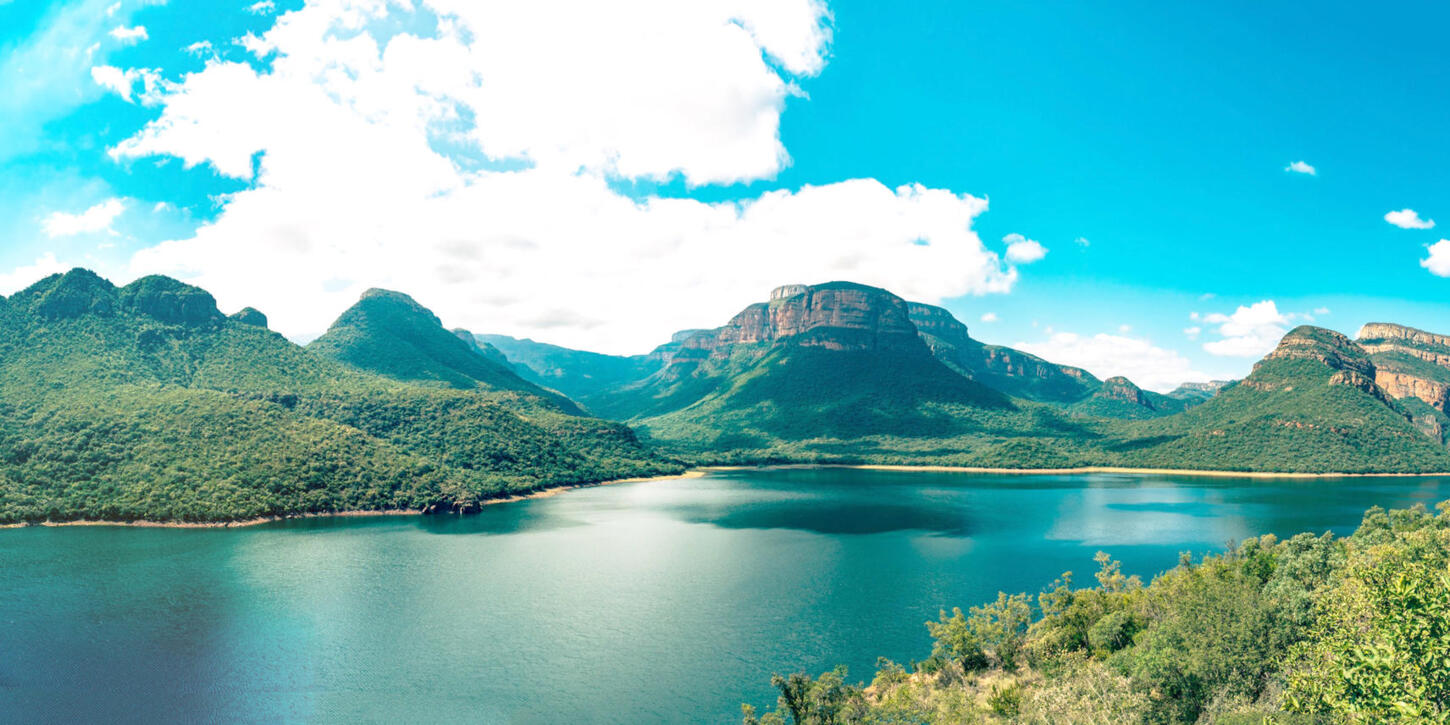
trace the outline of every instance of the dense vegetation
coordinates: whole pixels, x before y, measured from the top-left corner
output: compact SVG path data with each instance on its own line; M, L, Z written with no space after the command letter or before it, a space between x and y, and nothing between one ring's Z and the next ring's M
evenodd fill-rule
M701 463L787 462L909 464L1027 468L1101 466L1289 472L1405 472L1450 470L1450 450L1415 422L1416 415L1433 416L1428 405L1390 400L1373 383L1373 364L1352 342L1326 330L1302 328L1285 337L1284 352L1261 362L1246 380L1195 406L1128 385L1143 403L1099 394L1066 407L1010 398L952 372L932 359L902 354L838 352L780 344L764 351L740 350L731 359L642 390L657 413L641 414L634 422L643 435L683 457ZM1140 414L1124 409L1155 407ZM1106 406L1119 409L1108 418Z
M813 679L804 673L773 677L779 696L776 709L759 714L746 705L744 723L810 725L872 723L1413 723L1450 721L1450 508L1443 503L1437 515L1418 508L1390 512L1372 508L1352 536L1301 534L1282 541L1270 535L1248 539L1229 551L1194 562L1187 558L1145 586L1100 552L1095 586L1076 589L1070 572L1036 596L999 594L997 601L949 613L926 625L935 643L929 657L908 666L882 660L869 686L851 683L840 667Z
M381 362L353 353L344 365L317 350L304 350L258 324L260 316L223 317L208 293L166 278L146 278L119 289L84 269L48 278L0 303L0 522L85 519L207 521L358 509L470 509L487 499L548 486L678 471L680 466L645 451L627 427L576 414L568 402L539 392L509 372L496 388L469 357L428 357L433 384L413 384L365 371L399 372L394 347ZM437 332L465 351L469 348L439 326ZM459 363L455 368L438 367L438 359Z

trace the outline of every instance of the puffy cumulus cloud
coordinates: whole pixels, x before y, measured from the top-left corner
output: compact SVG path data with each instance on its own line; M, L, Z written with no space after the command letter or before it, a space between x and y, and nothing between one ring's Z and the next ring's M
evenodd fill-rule
M103 231L113 233L112 225L115 220L125 209L125 202L119 198L110 198L79 213L53 212L44 218L41 223L42 229L47 236L52 238L99 232Z
M1203 344L1204 350L1214 355L1232 357L1260 357L1273 350L1286 332L1294 315L1281 313L1273 300L1265 300L1246 306L1239 306L1232 314L1214 313L1203 316L1204 323L1217 326L1216 332L1223 338Z
M1317 175L1317 169L1303 160L1293 162L1286 167L1285 171L1313 176Z
M128 27L124 26L117 26L108 33L111 37L123 44L129 44L138 43L148 39L147 29L143 26Z
M1046 341L1031 343L1017 343L1015 347L1056 363L1082 367L1102 379L1119 375L1127 377L1142 388L1163 392L1171 391L1183 382L1209 380L1211 376L1194 369L1192 362L1176 351L1155 346L1147 339L1118 334L1101 333L1089 336L1070 332L1051 333Z
M1429 229L1435 227L1434 219L1422 219L1414 209L1406 208L1401 210L1388 212L1384 217L1387 222L1402 229Z
M253 183L226 198L220 215L187 238L162 243L134 255L130 272L174 274L210 289L227 306L258 305L278 329L297 338L318 333L368 286L406 290L451 325L612 352L645 351L677 329L718 324L780 283L848 279L881 286L922 301L1010 290L1018 273L982 244L971 224L988 206L983 199L915 185L890 188L872 179L857 179L720 202L621 195L613 179L682 175L693 184L767 177L785 160L776 131L790 76L820 71L829 34L824 7L810 0L698 4L642 0L625 4L427 2L438 15L437 37L371 35L389 5L323 0L286 14L250 45L272 60L270 70L216 60L161 90L161 117L111 151L119 159L168 155Z
M58 261L53 253L47 252L30 264L15 268L6 273L0 273L0 295L7 296L19 291L40 279L51 274L67 271L71 267Z
M211 95L231 88L251 99L260 91L305 94L304 86L335 93L351 111L383 123L445 123L469 116L471 127L453 132L493 159L525 159L535 165L571 172L583 168L633 178L666 178L678 172L691 184L726 183L771 177L789 161L778 136L780 115L798 77L813 75L822 69L830 37L827 9L817 0L739 0L705 3L647 0L608 4L582 0L526 3L428 0L423 5L439 17L437 38L398 35L382 42L365 29L394 8L381 0L316 0L300 11L285 13L265 35L248 37L242 45L262 58L277 54L273 72L259 77L246 65L213 64L187 82L164 116L119 150L127 156L163 153L217 161L222 174L244 176L233 156L249 144L254 151L277 126L287 126L297 114L276 119L272 102L251 108L243 120L263 126L245 134L220 155L205 138L180 139L218 105Z
M1420 266L1428 270L1431 274L1441 277L1450 277L1450 240L1442 239L1437 242L1428 246L1428 256L1420 261Z
M1019 264L1025 264L1037 261L1045 257L1048 250L1036 240L1029 239L1020 234L1013 233L1005 236L1002 241L1007 244L1006 259L1011 262Z

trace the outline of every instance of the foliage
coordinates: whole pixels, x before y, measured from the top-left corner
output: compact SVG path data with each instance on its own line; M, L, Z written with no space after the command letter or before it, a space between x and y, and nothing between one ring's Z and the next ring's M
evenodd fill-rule
M265 328L220 316L207 293L166 278L145 278L121 290L80 269L43 280L0 305L0 522L94 520L222 521L300 513L367 509L468 510L488 499L551 486L680 471L680 466L647 453L627 427L575 414L549 397L524 390L460 389L391 380L301 348Z
M1038 595L1038 608L1018 622L1027 597L1002 594L991 604L946 614L926 626L935 640L932 656L911 670L885 659L843 723L1065 722L1084 723L1191 723L1450 722L1450 503L1434 516L1421 507L1391 512L1372 508L1352 537L1301 534L1282 541L1270 535L1248 539L1230 550L1195 561L1185 555L1180 565L1144 585L1101 552L1096 587L1075 589L1069 572ZM995 653L1020 650L1021 662ZM999 644L1020 636L1020 644Z

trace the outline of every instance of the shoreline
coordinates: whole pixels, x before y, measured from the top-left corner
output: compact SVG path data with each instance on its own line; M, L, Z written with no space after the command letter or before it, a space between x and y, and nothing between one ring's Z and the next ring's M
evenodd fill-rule
M331 512L312 512L219 522L175 522L142 520L130 521L78 520L73 521L0 524L0 529L36 527L103 526L150 528L207 529L240 528L295 519L434 515L411 509L392 509L388 510L354 510ZM550 497L576 489L601 487L609 485L702 477L707 473L700 469L691 469L678 474L658 476L622 478L595 482L558 485L518 494L486 500L479 503L480 507L516 502L524 500Z
M913 472L931 472L1018 475L1076 475L1100 473L1142 475L1172 475L1217 478L1391 478L1448 477L1450 473L1431 472L1419 473L1376 472L1364 473L1254 472L1194 469L1144 468L1105 466L1030 469L1022 468L950 466L944 465L803 463L795 464L700 466L690 470L704 472L742 470L780 470L829 468Z
M619 484L699 478L713 472L753 470L798 470L826 468L910 472L928 472L1025 476L1102 474L1157 475L1214 478L1289 479L1386 478L1447 477L1450 473L1346 473L1252 472L1213 470L1095 466L1033 469L1019 468L897 464L784 463L759 465L709 465L693 467L679 474L613 479L598 482L558 485L480 502L480 507L550 497L574 490ZM220 522L175 522L142 520L130 521L78 520L73 521L0 524L0 529L34 527L101 526L196 529L240 528L296 519L433 515L410 509L354 510L330 512L312 512Z

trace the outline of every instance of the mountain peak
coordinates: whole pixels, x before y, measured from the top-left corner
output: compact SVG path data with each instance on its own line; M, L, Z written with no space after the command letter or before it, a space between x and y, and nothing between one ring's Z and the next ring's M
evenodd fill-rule
M11 300L21 304L27 304L34 313L49 319L62 319L78 317L85 314L111 315L116 310L116 289L114 285L90 270L78 267L63 274L52 274L38 281L15 295Z
M229 316L229 319L245 324L263 328L268 328L268 319L266 315L252 307L247 306Z
M118 295L120 309L149 316L170 324L193 326L217 322L223 318L212 295L204 290L169 277L157 275L151 275L136 280L120 289Z

